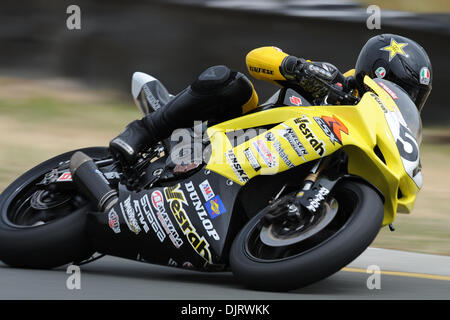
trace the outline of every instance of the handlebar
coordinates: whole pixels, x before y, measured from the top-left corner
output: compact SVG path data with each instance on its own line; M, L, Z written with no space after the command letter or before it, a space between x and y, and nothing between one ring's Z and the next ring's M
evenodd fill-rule
M293 56L289 56L283 61L282 66L286 77L295 81L299 81L306 76L308 78L313 79L321 83L328 91L327 101L332 103L349 104L355 104L361 100L345 91L348 89L347 83L343 83L341 87L336 83L332 83L340 73L336 68L330 72L328 69L322 68L301 58L298 58Z
M313 77L316 80L322 83L329 91L328 98L327 100L330 101L330 99L336 100L332 102L339 102L342 104L349 104L353 105L359 102L360 100L359 98L352 95L348 93L341 87L336 84L332 84L324 80L317 75L313 73L309 73L309 76ZM302 75L302 70L295 70L295 72L296 76L301 77Z

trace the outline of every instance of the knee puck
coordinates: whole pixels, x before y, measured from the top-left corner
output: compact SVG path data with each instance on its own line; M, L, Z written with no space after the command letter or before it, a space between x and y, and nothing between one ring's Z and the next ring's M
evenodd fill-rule
M203 72L200 75L197 79L191 86L194 91L203 92L207 90L216 90L224 88L233 77L234 72L233 72L227 67L223 65L219 65L217 66L213 66L207 69Z

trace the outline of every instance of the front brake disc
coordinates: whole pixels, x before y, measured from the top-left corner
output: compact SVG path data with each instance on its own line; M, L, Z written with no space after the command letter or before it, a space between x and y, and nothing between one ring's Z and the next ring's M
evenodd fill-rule
M263 226L260 232L260 240L266 245L274 247L279 247L286 246L298 243L315 235L324 229L335 217L338 211L338 203L334 198L330 198L330 201L323 204L321 212L313 216L316 219L310 219L307 221L293 232L286 234L281 234L276 231L275 223L267 226Z

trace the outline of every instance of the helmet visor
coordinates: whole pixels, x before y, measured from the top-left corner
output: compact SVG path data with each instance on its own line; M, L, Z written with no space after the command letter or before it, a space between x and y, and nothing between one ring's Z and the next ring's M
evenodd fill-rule
M419 86L415 85L413 86L406 84L404 82L400 83L400 85L408 94L411 99L415 104L420 113L423 108L425 103L431 91L431 85L427 86L422 86L424 85Z

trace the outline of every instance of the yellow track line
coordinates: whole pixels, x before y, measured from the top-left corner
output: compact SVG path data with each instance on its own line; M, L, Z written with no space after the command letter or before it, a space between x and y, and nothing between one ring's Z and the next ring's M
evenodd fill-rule
M435 275L418 273L403 272L389 271L382 271L381 269L380 274L407 277L409 277L427 279L450 281L450 276ZM373 274L375 272L366 272L368 271L364 269L354 268L343 268L342 271L351 272L365 273L369 274Z

